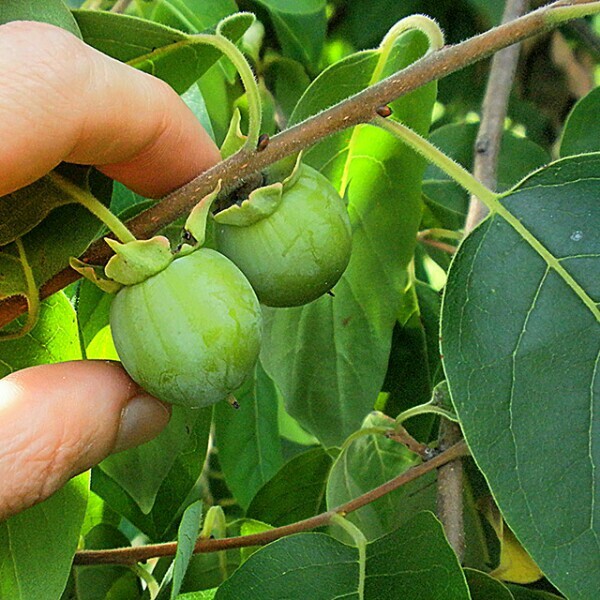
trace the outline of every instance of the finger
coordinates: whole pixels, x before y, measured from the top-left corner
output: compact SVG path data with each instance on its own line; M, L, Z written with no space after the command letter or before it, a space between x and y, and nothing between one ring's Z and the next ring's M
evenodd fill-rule
M119 364L106 361L75 361L51 365L37 366L13 373L0 381L0 482L0 520L47 498L73 476L93 466L110 454L148 441L158 434L169 420L169 411L162 403L145 393L131 381Z
M166 83L108 57L88 46L68 32L47 24L30 22L11 22L0 27L0 140L0 195L4 195L38 179L62 161L96 165L104 172L144 196L158 197L184 184L220 160L218 149L190 110Z

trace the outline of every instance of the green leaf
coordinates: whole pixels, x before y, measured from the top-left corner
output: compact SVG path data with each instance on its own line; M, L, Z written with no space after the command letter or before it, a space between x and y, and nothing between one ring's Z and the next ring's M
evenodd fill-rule
M563 600L562 598L554 594L540 590L533 589L513 584L506 584L507 590L508 588L515 600Z
M58 598L66 586L85 513L89 486L89 473L84 473L69 482L60 490L47 500L0 523L0 598L9 600L39 600L43 598Z
M86 209L77 204L72 191L65 186L65 180L51 173L30 185L0 199L10 198L0 222L6 222L9 226L2 234L4 243L21 235L27 257L33 271L35 280L40 286L53 275L69 264L69 257L81 254L101 229L101 222ZM14 243L0 247L0 298L25 293L25 283L19 263L15 261L17 254ZM111 182L103 176L98 176L90 168L63 164L58 168L60 174L85 191L92 191L101 199L109 193ZM15 202L24 207L22 211L15 208ZM19 216L14 220L9 209Z
M45 22L60 27L69 31L78 37L81 37L79 29L71 13L65 3L61 0L30 0L26 3L21 0L3 0L0 4L0 24L18 20Z
M356 438L338 455L331 470L327 484L327 509L333 509L375 488L421 462L418 456L408 450L404 445L386 438L381 434L368 434ZM353 522L369 540L373 540L391 531L424 508L420 491L433 485L432 477L424 476L347 515L347 519ZM365 419L364 428L377 427L390 427L390 420L379 414L375 413Z
M82 279L78 284L76 298L77 317L82 336L82 340L85 347L87 347L99 331L106 327L109 323L110 307L112 301L113 295L104 292L87 279Z
M268 88L273 93L278 110L285 120L289 120L294 108L302 95L310 84L310 80L303 66L298 62L291 59L277 56L266 62L264 76Z
M367 573L365 591L365 599L379 599L399 597L408 600L469 600L470 598L464 575L457 558L447 540L440 523L431 512L421 512L395 531L369 544L367 548Z
M191 560L182 587L183 591L190 591L203 590L217 587L221 584L234 573L241 563L241 554L239 549L235 549L222 552L206 553L195 554Z
M513 600L513 596L506 586L501 582L487 574L483 572L467 568L464 571L472 600Z
M135 17L103 11L74 11L74 15L81 29L84 41L106 54L166 81L179 93L183 93L222 56L219 51L178 30ZM221 31L227 37L233 41L238 41L254 20L253 15L242 13L227 20Z
M183 515L178 532L178 542L173 569L173 582L170 596L172 600L178 596L182 582L192 556L196 541L199 533L202 516L202 501L196 501L187 508Z
M99 220L78 204L61 207L51 212L41 223L22 238L26 254L34 273L35 280L39 286L68 265L70 257L82 254L99 231ZM16 252L12 243L0 249L0 298L25 293L26 289L20 266L15 263Z
M564 156L600 151L600 125L597 117L600 110L600 86L590 92L576 103L566 120L562 134L560 145L560 156Z
M359 559L357 549L341 543L326 535L318 533L300 533L278 540L255 552L217 591L216 600L239 599L242 593L244 600L280 600L284 598L297 598L300 590L302 596L314 600L333 600L344 597L349 600L399 598L406 600L469 600L469 593L462 570L443 533L441 525L431 513L423 512L403 526L367 546L366 576L364 597L359 590Z
M184 436L190 436L176 458L170 469L165 473L156 494L152 510L146 514L141 510L138 504L119 483L110 477L99 467L93 469L92 482L92 490L102 497L114 510L126 518L154 541L172 540L180 516L189 503L197 499L201 491L197 485L204 461L210 424L210 418L201 414L191 432L185 431ZM119 473L121 475L127 472L124 467ZM142 478L144 474L136 473L136 477Z
M224 474L227 485L242 508L247 508L256 493L279 469L283 463L283 458L279 436L277 414L278 406L277 393L273 383L259 364L254 375L235 396L241 407L236 411L227 403L223 402L215 406L215 435L220 465Z
M222 19L236 12L237 8L236 3L232 0L159 0L151 3L146 11L151 20L190 33L197 33L213 27Z
M423 4L422 0L404 0L400 3L396 0L368 0L368 2L344 2L342 14L336 15L341 21L340 26L341 34L354 48L359 49L371 48L376 46L389 29L399 20L411 14L427 11Z
M301 62L314 69L316 68L320 57L325 39L327 22L326 17L326 0L305 0L301 2L294 0L253 0L254 4L263 8L268 12L283 50L284 55Z
M600 334L598 303L600 299L600 247L599 242L600 212L596 201L600 193L600 153L563 159L531 175L502 199L502 204L527 228L523 237L496 213L485 221L462 244L449 273L442 314L442 350L452 398L472 454L486 478L499 507L510 528L550 580L568 597L593 597L600 587L599 505L594 501L599 491L595 470L600 460L597 443L600 434L595 416L599 402L597 371ZM546 249L541 256L528 242L541 243Z
M441 362L439 354L439 316L441 301L439 294L431 287L417 280L411 290L407 291L406 297L413 296L413 311L404 323L397 322L394 330L388 368L382 389L389 394L383 410L390 416L395 417L403 411L413 406L428 402L431 398L434 385L440 381ZM431 415L422 415L403 424L413 436L422 441L428 441L432 433L433 420Z
M143 445L108 457L101 463L100 468L123 488L135 501L143 513L147 514L152 510L158 491L180 454L193 451L197 462L201 465L206 454L206 443L213 409L193 410L174 406L170 422L160 435Z
M462 227L467 212L469 199L468 193L435 166L429 165L425 172L423 183L423 193L425 194L428 206L439 219L439 226L453 229ZM497 191L506 191L531 172L549 162L550 156L545 150L527 138L519 137L506 130L503 134L498 162ZM474 146L480 123L457 123L439 127L428 138L437 147L468 169L472 169L474 157Z
M40 314L37 324L29 333L18 339L7 341L0 341L0 378L14 371L35 365L61 362L80 359L81 355L77 325L74 310L64 293L60 292L42 302ZM17 323L25 318L21 317Z
M208 109L206 103L198 85L193 85L181 96L185 103L190 108L201 124L213 140L215 139L215 135L213 129Z
M334 297L326 296L301 308L266 310L262 358L266 370L282 392L288 412L325 445L337 445L359 427L366 414L372 409L386 372L393 329L407 282L406 269L413 255L417 230L421 217L420 184L425 162L390 135L365 125L333 136L306 153L306 161L329 177L347 199L353 230L353 247L350 263L340 282L333 289ZM353 55L327 69L313 82L294 111L291 121L295 123L368 86L379 56L377 51ZM419 132L427 132L436 87L427 86L393 103L394 114ZM425 51L423 34L412 32L399 38L386 64L383 76L410 64Z
M121 597L135 599L141 597L141 589L136 576L128 567L107 565L79 566L74 570L75 586L78 600L103 600L110 598L109 594L118 582L119 589L124 593ZM115 526L103 523L96 525L85 537L84 544L85 549L105 549L130 546L130 540Z
M220 586L215 596L215 600L239 600L243 591L244 600L278 600L297 597L299 590L307 598L314 600L330 600L341 597L358 600L358 554L356 549L345 545L324 534L318 533L299 533L276 541L257 551L226 581Z
M324 507L325 494L327 478L334 459L323 448L316 448L307 451L293 458L281 468L277 474L257 492L247 510L247 516L275 526L280 526L292 523L312 516L319 513Z
M44 219L51 211L60 206L74 203L75 199L63 189L60 182L49 177L44 177L27 186L0 198L0 246L6 245L30 231Z

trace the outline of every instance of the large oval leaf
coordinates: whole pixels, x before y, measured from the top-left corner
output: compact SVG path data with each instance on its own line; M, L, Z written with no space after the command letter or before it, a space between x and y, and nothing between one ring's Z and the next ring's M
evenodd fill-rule
M600 588L600 508L598 502L600 486L596 471L600 462L600 423L596 416L600 406L598 355L600 349L599 302L600 298L600 177L600 153L563 159L533 174L503 198L502 203L527 228L522 236L497 214L492 215L466 239L451 266L443 305L442 328L444 362L453 400L474 458L485 475L505 519L545 574L570 598L592 598ZM531 244L540 243L546 248L537 252Z

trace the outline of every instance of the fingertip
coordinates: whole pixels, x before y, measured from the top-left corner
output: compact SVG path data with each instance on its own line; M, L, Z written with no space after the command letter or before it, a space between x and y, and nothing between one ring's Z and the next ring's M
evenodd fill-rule
M36 366L13 373L0 381L0 479L2 486L0 493L0 519L43 500L60 488L70 478L96 464L112 453L147 441L159 433L169 420L169 410L157 400L140 392L140 388L129 378L119 363L104 361L75 361L60 364Z

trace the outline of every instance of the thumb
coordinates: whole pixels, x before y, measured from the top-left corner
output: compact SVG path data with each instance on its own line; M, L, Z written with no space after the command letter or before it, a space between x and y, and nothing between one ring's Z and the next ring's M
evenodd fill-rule
M0 455L0 520L43 500L56 491L72 477L96 464L110 454L144 443L157 435L169 421L170 413L166 406L140 389L127 375L119 364L105 361L76 361L57 364L36 366L16 372L0 380Z

